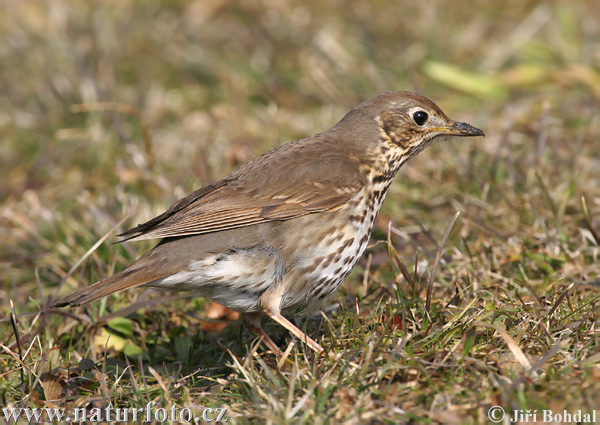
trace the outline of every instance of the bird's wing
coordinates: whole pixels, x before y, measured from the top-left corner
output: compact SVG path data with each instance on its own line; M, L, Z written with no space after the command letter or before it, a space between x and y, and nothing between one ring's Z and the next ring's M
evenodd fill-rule
M321 137L317 137L288 144L265 154L246 164L224 179L212 185L200 189L175 203L163 214L120 235L135 240L188 236L236 228L276 220L285 220L320 211L335 210L357 193L364 184L364 179L359 170L358 161L342 154Z

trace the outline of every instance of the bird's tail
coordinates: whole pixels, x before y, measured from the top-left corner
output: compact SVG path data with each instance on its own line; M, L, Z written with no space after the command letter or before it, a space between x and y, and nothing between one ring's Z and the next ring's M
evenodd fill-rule
M77 291L72 294L53 303L51 307L77 306L97 300L114 293L122 290L139 286L156 280L164 276L149 272L147 268L134 268L133 265L121 272L100 281L86 288Z

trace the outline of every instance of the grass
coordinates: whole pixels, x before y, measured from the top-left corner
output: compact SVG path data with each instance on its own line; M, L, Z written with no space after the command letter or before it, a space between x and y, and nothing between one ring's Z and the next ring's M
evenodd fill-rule
M351 4L313 0L301 3L155 2L9 2L0 18L0 135L0 280L0 399L3 407L143 407L154 401L157 407L227 408L228 423L400 423L487 424L489 407L500 405L509 413L526 411L589 412L600 402L600 280L598 264L600 240L600 133L598 106L600 95L600 33L592 0L569 4L514 1L476 6L465 2ZM115 234L164 210L173 200L223 176L247 160L283 142L311 135L330 127L352 106L376 93L393 89L416 89L434 100L453 118L484 128L486 139L455 140L433 146L401 170L379 215L368 251L327 310L302 322L308 333L340 358L317 358L274 323L265 329L290 356L282 363L245 331L236 316L204 300L138 290L122 293L80 309L49 311L48 300L89 284L126 266L153 243L114 244Z

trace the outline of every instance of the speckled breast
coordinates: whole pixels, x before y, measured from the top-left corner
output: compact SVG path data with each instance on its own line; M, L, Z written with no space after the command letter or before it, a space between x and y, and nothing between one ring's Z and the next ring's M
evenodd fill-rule
M352 270L364 251L368 243L375 219L387 192L389 184L379 190L369 190L365 189L359 193L347 203L338 211L332 214L332 222L327 222L327 215L319 214L306 217L305 221L319 220L323 222L321 233L316 239L321 242L314 244L314 235L306 235L308 239L312 239L313 246L303 246L302 241L298 245L298 251L304 252L296 268L290 272L286 278L289 288L284 297L281 308L287 308L305 304L320 303L339 287ZM314 223L306 223L307 227L315 228Z

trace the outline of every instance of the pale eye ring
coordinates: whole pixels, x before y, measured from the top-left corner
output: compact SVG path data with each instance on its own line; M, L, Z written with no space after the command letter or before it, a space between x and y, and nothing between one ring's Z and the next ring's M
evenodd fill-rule
M412 117L415 123L419 126L423 126L427 121L429 117L427 113L425 111L419 110L414 113Z

